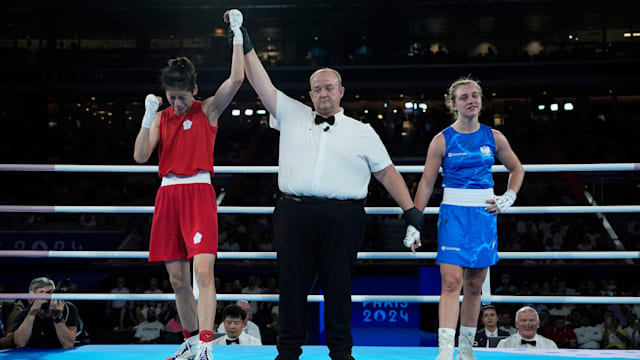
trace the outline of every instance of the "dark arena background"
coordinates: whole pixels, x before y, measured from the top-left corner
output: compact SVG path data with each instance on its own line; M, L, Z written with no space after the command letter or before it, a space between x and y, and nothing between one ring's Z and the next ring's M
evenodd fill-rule
M539 311L541 336L559 321L579 336L553 352L485 349L475 352L476 359L640 358L640 139L640 2L547 0L299 1L222 0L34 1L4 2L0 16L0 287L2 304L0 335L8 335L12 309L27 304L29 281L41 276L74 282L70 292L52 295L74 302L83 321L74 349L17 349L9 342L0 359L165 359L182 343L182 333L165 331L151 344L138 345L134 328L154 306L164 326L177 315L172 290L164 264L147 262L154 199L159 185L157 151L146 166L135 164L132 155L149 92L165 97L158 81L159 71L172 57L187 56L197 66L198 99L208 98L229 75L232 51L223 17L225 10L239 8L255 49L277 89L310 105L309 76L317 68L330 67L341 72L345 93L342 102L346 115L373 126L415 197L430 140L453 122L444 102L447 88L456 79L466 75L480 80L484 93L480 122L504 133L528 173L512 211L498 217L500 263L491 268L482 301L496 305L500 327L513 328L515 311L529 303ZM242 298L252 302L251 320L260 328L263 347L213 347L215 359L273 359L277 354L277 316L273 315L279 289L271 211L279 196L276 171L279 133L269 127L269 115L247 80L220 119L214 155L217 174L212 179L219 205L219 257L214 267L218 296L216 329L224 306ZM440 177L426 213L423 245L415 256L401 244L406 230L396 203L374 178L369 185L366 236L355 271L352 329L355 359L436 359L440 271L435 263L437 208L443 195ZM308 310L308 334L302 359L327 359L321 285L314 284ZM507 177L503 171L495 173L496 193L505 191ZM628 336L616 344L606 337L619 329ZM600 328L600 338L582 336L586 328Z

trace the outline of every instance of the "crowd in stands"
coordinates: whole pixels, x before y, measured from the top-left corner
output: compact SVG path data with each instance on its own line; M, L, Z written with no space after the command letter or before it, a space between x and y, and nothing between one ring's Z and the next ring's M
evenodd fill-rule
M319 66L336 64L349 65L393 65L436 64L493 63L549 62L628 59L640 56L640 50L626 43L574 42L551 44L536 51L499 49L492 45L486 47L486 51L480 52L454 48L439 43L433 44L427 39L411 41L408 37L404 39L378 39L362 40L351 48L335 47L319 42L300 42L300 49L296 49L295 54L287 53L282 41L264 42L256 41L257 49L263 60L273 66L298 66L302 65ZM228 46L224 38L212 37L207 46L187 47L148 48L143 43L152 39L143 39L139 47L128 48L120 47L105 40L102 48L80 48L81 39L67 44L62 42L50 47L27 46L11 48L1 48L0 52L9 63L18 68L50 68L55 67L63 69L90 64L95 67L158 67L163 66L167 58L174 57L177 52L190 58L197 67L208 66L223 66L228 63L227 52L218 50Z

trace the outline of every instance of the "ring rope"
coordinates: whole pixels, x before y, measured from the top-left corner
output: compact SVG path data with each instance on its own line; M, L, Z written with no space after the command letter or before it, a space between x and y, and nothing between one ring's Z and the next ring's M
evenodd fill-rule
M137 214L146 213L148 214L153 213L154 206L60 206L56 205L52 206L44 205L0 205L0 213L120 213ZM618 213L636 213L640 212L640 205L611 205L603 206L599 205L597 206L517 206L508 209L504 214L535 214L542 213L565 214ZM274 207L270 206L221 206L217 208L219 214L273 214ZM365 207L366 214L402 214L403 212L400 207ZM438 214L440 208L436 207L429 207L424 210L423 214Z
M85 165L63 164L0 164L0 171L48 172L100 172L123 173L158 173L158 166L152 165ZM608 171L636 171L640 170L640 163L605 163L601 164L535 164L523 165L524 170L530 172L585 172ZM214 172L219 174L238 173L245 173L264 174L277 173L279 166L214 166ZM395 168L401 173L422 173L425 167L421 165L402 165ZM508 172L508 170L502 165L492 165L492 172Z
M78 165L29 164L0 164L0 171L81 172L157 173L158 166ZM496 296L489 293L481 298L483 302L530 303L557 303L566 302L580 304L640 304L640 297L549 296ZM77 213L153 213L153 206L6 206L0 206L0 212ZM0 299L111 300L175 300L175 294L32 294L6 293L0 295ZM619 251L617 252L558 252L540 253L510 252L499 254L504 259L627 259L640 257L640 252ZM513 207L506 213L519 214L550 213L629 213L640 212L640 206L558 206L554 207ZM616 164L558 164L524 165L524 170L531 172L550 172L627 171L640 171L640 163L618 163ZM109 254L108 258L146 258L149 252L74 252L52 251L1 251L0 257L85 257L100 258ZM441 296L402 295L352 295L352 302L397 302L438 303ZM359 253L358 259L435 259L435 253L414 253ZM216 166L213 170L217 173L277 173L278 166ZM248 294L217 294L220 301L244 300L278 302L278 295ZM240 214L273 214L273 207L243 207L225 206L219 208L219 213ZM249 258L275 259L275 252L263 253L220 253L220 258L234 259ZM385 207L370 207L365 209L368 214L402 214L401 208ZM397 170L402 173L423 173L423 166L396 166ZM322 295L309 295L308 302L320 302L325 300ZM508 172L503 165L494 165L491 172ZM438 207L425 208L424 214L438 214Z
M0 300L30 299L51 300L105 300L109 301L116 300L145 301L175 301L175 294L136 294L88 293L63 293L45 294L23 293L0 293ZM640 304L640 297L623 296L619 297L597 296L506 296L492 295L482 297L482 302L507 303L561 303L586 304ZM439 295L351 295L352 302L396 302L419 303L437 303L441 300ZM239 300L273 302L279 302L279 295L275 294L217 294L217 301L235 301ZM324 302L324 295L308 295L308 302ZM460 296L458 301L462 301L464 296Z
M100 259L147 259L149 251L69 251L47 250L0 250L0 258L77 258ZM583 260L600 259L640 259L640 251L588 251L570 252L499 252L500 260L543 259ZM361 260L427 260L436 258L438 252L420 252L414 253L408 252L359 252L357 258ZM278 257L276 252L218 252L217 259L223 260L227 259L242 260L250 259L255 260L274 260Z

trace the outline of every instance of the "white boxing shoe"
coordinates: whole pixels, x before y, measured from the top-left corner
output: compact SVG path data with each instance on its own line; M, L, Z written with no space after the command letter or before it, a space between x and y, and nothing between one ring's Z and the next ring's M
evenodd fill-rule
M165 360L193 360L196 356L199 349L199 335L195 335L190 337L184 341L174 355Z
M436 360L454 360L454 344L455 330L446 328L439 328L438 335L438 342L439 352L438 356Z
M470 334L464 335L462 334L459 336L458 353L456 360L476 360L473 354L473 344L475 340L475 334Z
M198 353L196 355L194 360L213 360L212 349L212 342L200 342L199 347Z

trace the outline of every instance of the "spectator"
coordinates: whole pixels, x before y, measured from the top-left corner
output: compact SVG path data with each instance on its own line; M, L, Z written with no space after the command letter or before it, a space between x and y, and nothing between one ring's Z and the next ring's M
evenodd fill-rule
M151 277L149 280L149 288L144 291L145 294L160 294L164 292L159 286L159 282L157 278ZM143 306L142 311L143 315L143 319L147 317L147 308L151 307L155 308L157 314L161 314L164 309L164 304L160 303L156 301L150 301L145 305Z
M574 333L576 334L577 340L578 348L583 349L600 349L601 343L603 336L604 327L600 324L594 324L592 317L587 315L583 314L580 319L581 322L579 327L574 328Z
M154 277L153 277L149 279L149 288L144 291L145 294L158 294L162 293L162 291L158 286L158 279Z
M9 309L4 307L4 302L0 300L0 349L5 349L9 348L14 347L13 336L13 332L9 332L6 324L8 317Z
M128 343L134 341L135 328L138 323L138 319L139 305L134 301L127 301L127 305L121 309L118 326L115 330L120 342Z
M180 344L183 339L183 334L182 330L183 328L178 313L174 312L173 316L166 324L164 330L163 343L173 343Z
M222 241L219 249L222 250L231 252L240 251L240 244L232 237L227 237L226 240Z
M235 293L241 293L243 289L242 285L239 279L234 279L234 280L231 285L232 292Z
M551 308L549 310L549 315L556 317L565 317L569 315L570 314L573 307L569 304L553 304Z
M516 311L516 327L519 332L505 339L501 340L498 344L497 348L523 348L546 349L557 349L557 345L553 341L542 336L536 333L540 323L537 311L533 308L529 306L525 306Z
M498 315L495 306L491 305L487 305L483 307L481 314L481 320L484 327L476 333L475 342L474 346L479 347L495 347L498 343L493 343L488 339L491 338L507 337L511 334L505 330L501 330L497 328L498 321Z
M244 294L259 294L263 293L261 288L257 286L257 279L255 275L250 275L248 279L248 285L245 287L241 289L241 293ZM250 315L254 315L257 312L258 308L256 301L251 304L251 308Z
M602 349L628 349L630 343L629 338L626 332L620 327L618 318L609 312L605 317L605 321L604 330L602 341Z
M508 312L504 312L499 315L499 329L505 331L509 333L509 335L512 335L517 333L517 329L516 328L512 326L512 321L510 316Z
M568 287L567 286L565 281L559 281L557 285L556 291L556 295L561 296L573 296L578 295L575 290L575 289ZM569 306L570 309L574 308L572 307L574 306Z
M501 285L496 288L495 290L495 294L498 295L519 295L519 292L516 286L510 283L510 275L508 274L502 274L501 279Z
M160 314L162 311L162 305L158 302L154 300L151 300L141 306L137 306L136 309L137 314L138 322L142 322L147 318L149 309L154 309L156 313L156 314Z
M279 290L277 286L277 281L274 277L270 277L267 282L267 284L265 288L263 288L263 293L266 294L276 294L280 291ZM640 304L638 307L638 313L640 313Z
M246 312L247 316L246 315L243 331L246 334L254 337L261 341L261 336L259 327L252 321L250 320L251 316L250 309L250 302L243 300L236 301L236 305ZM219 325L217 329L217 333L225 334L224 322Z
M626 328L629 324L627 322L627 315L631 312L631 308L629 305L611 304L607 306L606 310L611 313L617 318L619 323L622 328ZM613 285L613 290L609 294L609 296L614 296L618 294L615 289L615 285Z
M107 311L106 309L107 318L111 326L118 326L120 317L122 310L126 305L126 300L115 300L107 303ZM124 277L118 277L116 281L116 286L110 290L110 293L115 294L127 294L131 292L125 285L126 283Z
M561 316L554 317L553 325L549 327L545 330L545 337L546 337L554 341L559 348L577 348L577 339L576 335L572 329L566 326L565 317Z
M226 306L222 314L224 329L225 327L225 335L213 340L213 345L262 345L260 340L243 332L247 314L240 306L234 304Z
M277 334L279 314L279 306L277 305L272 308L270 312L271 320L268 324L265 325L265 329L263 339L263 344L276 344L278 339Z
M176 312L175 317L174 317L169 320L165 326L165 327L164 331L168 333L177 333L182 334L182 325L179 316Z
M158 320L164 324L166 324L171 320L177 317L178 315L177 309L176 306L175 301L169 301L171 302L166 302L162 313L159 313L157 309L157 314Z
M136 331L134 336L136 339L136 343L145 344L153 343L157 343L159 338L160 338L164 329L164 325L157 320L155 308L149 308L147 312L147 319L136 326Z
M630 324L625 330L629 336L630 342L630 347L634 349L640 348L640 321L634 314L630 314L628 323Z
M537 332L538 334L543 335L544 335L545 330L550 327L551 327L551 317L549 310L545 308L543 308L538 312L540 322L540 326Z
M76 335L80 326L80 320L77 308L72 303L60 300L28 300L30 307L22 311L17 318L10 332L14 332L14 342L17 347L50 348L61 347L65 349L70 349L75 345ZM43 294L51 292L55 287L54 282L46 277L41 277L32 280L29 286L29 293L36 294Z

